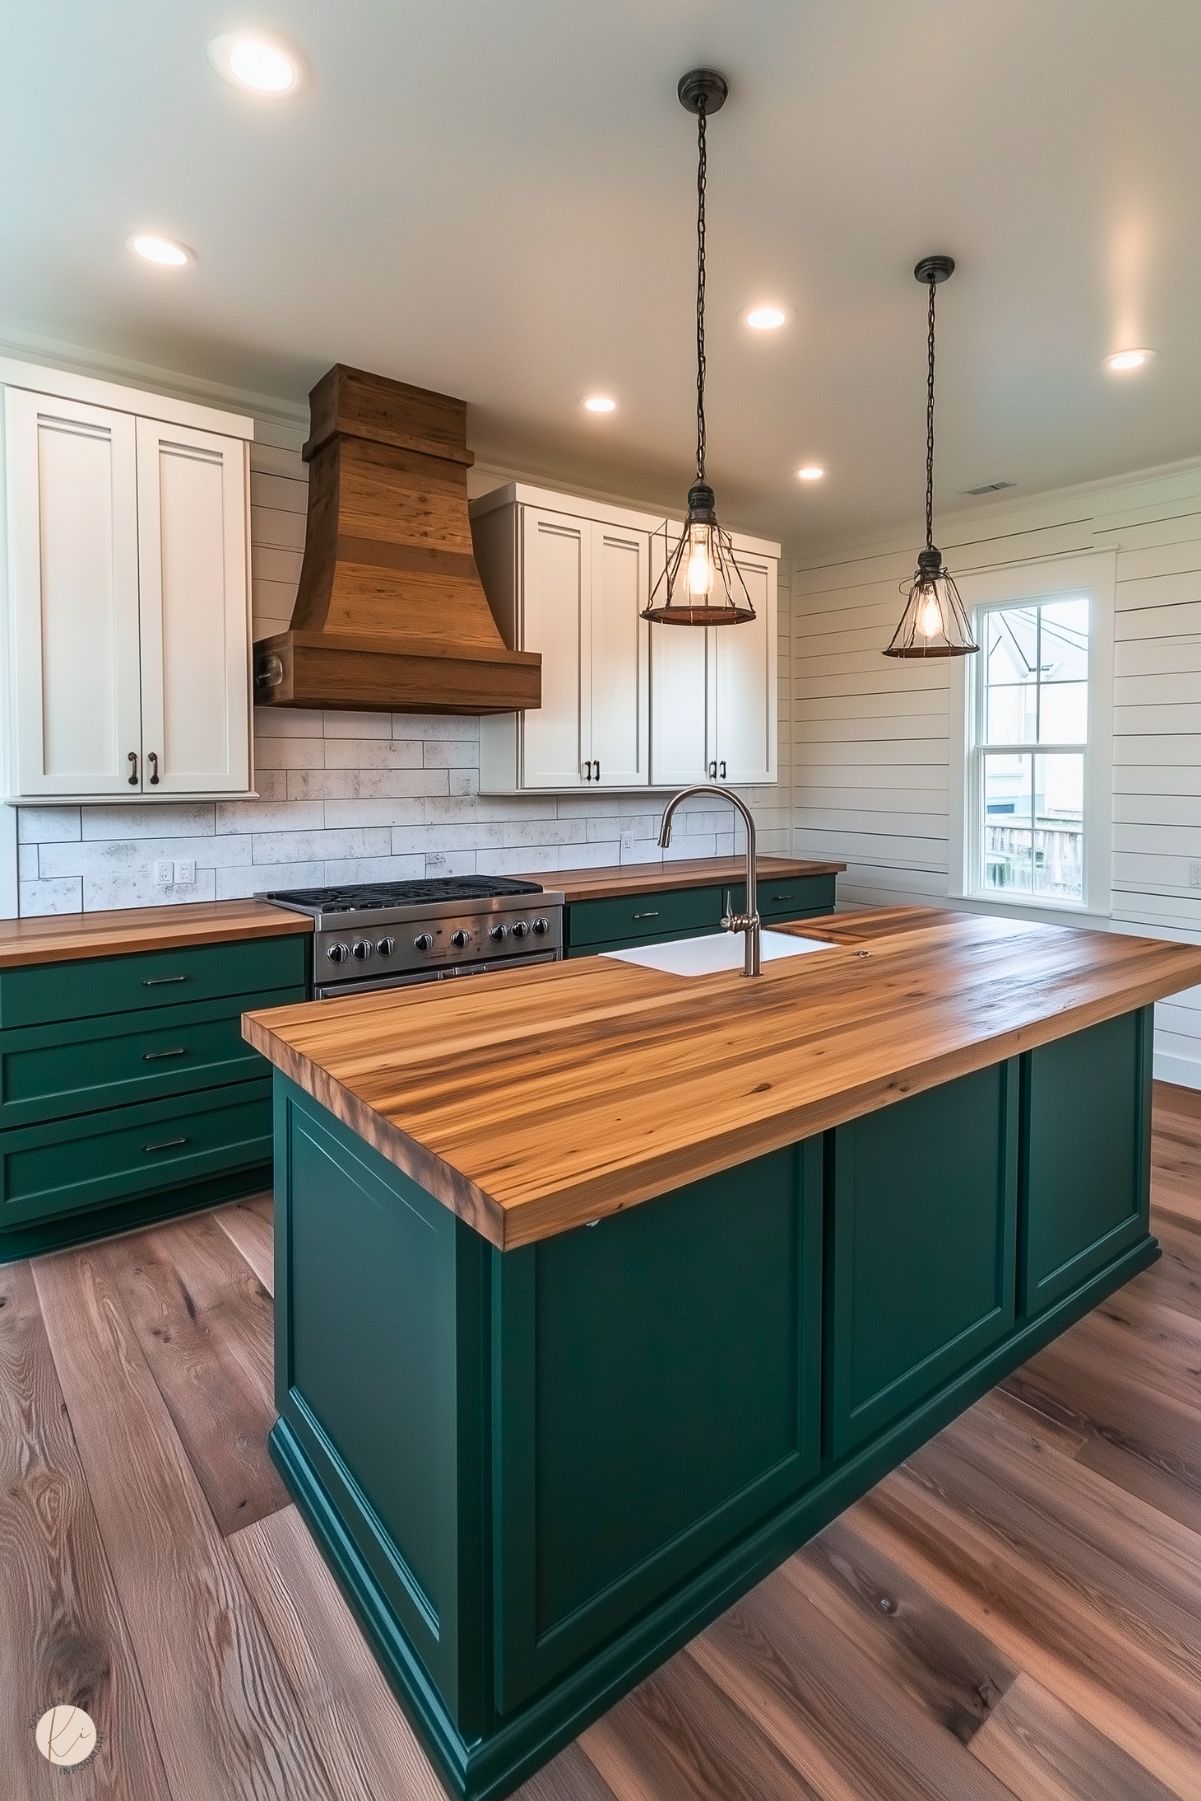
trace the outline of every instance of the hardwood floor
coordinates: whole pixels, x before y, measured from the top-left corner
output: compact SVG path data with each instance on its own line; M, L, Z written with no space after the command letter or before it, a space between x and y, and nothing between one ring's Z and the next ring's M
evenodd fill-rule
M975 1407L630 1695L520 1791L520 1801L1160 1801L1201 1798L1201 1096L1157 1087L1152 1202L1165 1256ZM263 1445L271 1421L270 1202L264 1197L0 1271L0 1703L5 1801L240 1801L439 1801L443 1793L278 1480ZM37 1753L30 1721L63 1699L87 1708L101 1730L97 1757L67 1777Z

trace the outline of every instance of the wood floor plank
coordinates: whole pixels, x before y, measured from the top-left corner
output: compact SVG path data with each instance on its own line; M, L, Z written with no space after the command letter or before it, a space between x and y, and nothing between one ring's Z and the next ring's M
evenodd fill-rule
M1026 1675L1012 1686L971 1744L972 1753L1003 1781L1018 1801L1179 1801L1179 1797L1122 1749Z
M843 1516L782 1567L781 1574L810 1606L853 1645L866 1675L874 1682L891 1685L915 1702L934 1724L964 1744L970 1741L1019 1674L1016 1666L990 1640L928 1594L905 1570L855 1531L853 1516Z
M814 1608L797 1604L797 1591L785 1575L777 1571L691 1645L688 1652L821 1795L880 1796L882 1801L1009 1801L1005 1789L901 1686L884 1680L859 1657L856 1646Z
M1080 1536L1070 1497L1047 1496L1041 1509L1031 1507L1005 1483L955 1457L951 1429L856 1506L855 1526L904 1564L937 1596L994 1640L1016 1663L1181 1794L1195 1793L1201 1772L1201 1729L1195 1679L1171 1666L1175 1653L1171 1640L1147 1625L1154 1602L1138 1595L1134 1576L1116 1571ZM1134 1550L1138 1527L1131 1522L1125 1536ZM1076 1466L1060 1457L1055 1476ZM1116 1514L1129 1501L1114 1490Z
M836 1789L816 1788L770 1744L740 1704L709 1678L686 1652L669 1661L581 1736L579 1743L618 1801L861 1801Z
M47 1334L105 1548L142 1676L173 1801L278 1801L285 1796L304 1796L306 1801L338 1801L311 1739L306 1720L216 1526L123 1307L103 1246L39 1260L34 1271Z
M272 1207L271 1195L249 1197L227 1205L215 1211L213 1217L235 1245L268 1293L274 1295L274 1269Z
M47 1707L64 1702L85 1709L98 1727L98 1750L89 1764L69 1773L72 1801L168 1801L167 1783L129 1634L106 1557L48 1345L29 1264L19 1263L0 1269L0 1627L0 1738L3 1742L4 1793L22 1801L62 1801L64 1776L37 1751L30 1725Z
M266 1440L274 1418L272 1363L272 1308L269 1294L212 1214L179 1219L151 1232L112 1241L106 1251L124 1307L222 1534L226 1535L285 1506L290 1498L268 1454Z

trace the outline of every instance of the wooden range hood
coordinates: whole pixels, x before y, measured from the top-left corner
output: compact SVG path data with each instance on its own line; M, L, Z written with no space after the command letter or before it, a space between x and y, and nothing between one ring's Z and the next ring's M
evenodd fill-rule
M302 453L310 468L307 526L301 577L290 628L255 646L255 701L265 705L402 712L482 714L540 706L541 657L507 649L489 605L474 561L465 474L475 459L465 444L466 402L336 364L310 393L310 435Z

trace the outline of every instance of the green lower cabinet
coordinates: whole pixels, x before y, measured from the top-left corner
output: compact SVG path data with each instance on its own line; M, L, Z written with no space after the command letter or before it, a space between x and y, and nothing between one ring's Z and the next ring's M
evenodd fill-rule
M308 939L294 935L271 939L258 939L39 965L0 971L0 1028L18 1027L192 1003L224 996L235 997L290 987L305 990Z
M265 1165L270 1159L270 1082L262 1077L256 1081L42 1125L16 1128L0 1135L0 1228L51 1218L173 1188L220 1172Z
M530 1696L802 1489L818 1469L820 1452L821 1146L813 1140L700 1182L681 1193L503 1256L493 1252L498 1467L496 1572L504 1599L498 1618L496 1701L502 1713Z
M1023 1057L1023 1110L1025 1125L1022 1162L1023 1219L1022 1308L1027 1315L1036 1316L1148 1233L1152 1010L1128 1014L1037 1049Z
M830 1455L839 1459L907 1413L1012 1331L1015 1322L1018 1147L1018 1072L1016 1059L972 1074L856 1120L831 1134L832 1183L827 1299L826 1435Z

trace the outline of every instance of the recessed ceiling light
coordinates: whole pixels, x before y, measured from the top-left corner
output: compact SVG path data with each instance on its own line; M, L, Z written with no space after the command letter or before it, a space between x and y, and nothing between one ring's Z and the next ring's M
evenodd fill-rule
M743 323L754 331L767 332L782 328L794 315L794 309L774 303L761 303L745 309L740 316Z
M1143 348L1132 348L1115 353L1105 358L1105 367L1114 372L1128 372L1142 367L1151 360L1154 354L1151 350Z
M822 479L826 472L823 466L815 464L805 464L796 471L798 479L805 482L814 482Z
M145 260L159 266L175 268L187 266L195 261L195 254L188 247L173 239L154 233L139 232L131 235L127 241L129 249Z
M282 97L295 91L301 82L304 65L298 53L278 40L248 32L221 34L210 40L206 48L210 63L221 76L232 84L262 97Z
M614 412L617 404L614 399L606 395L597 394L586 397L582 403L585 410L597 414L606 414Z

